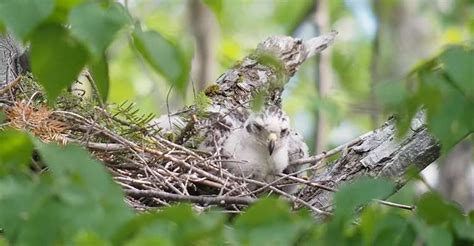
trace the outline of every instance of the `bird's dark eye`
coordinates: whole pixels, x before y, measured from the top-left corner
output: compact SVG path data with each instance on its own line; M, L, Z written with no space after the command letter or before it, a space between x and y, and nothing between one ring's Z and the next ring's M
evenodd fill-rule
M260 125L255 123L253 125L257 131L262 131L263 129L264 128Z
M281 132L281 137L288 135L288 129L282 129Z

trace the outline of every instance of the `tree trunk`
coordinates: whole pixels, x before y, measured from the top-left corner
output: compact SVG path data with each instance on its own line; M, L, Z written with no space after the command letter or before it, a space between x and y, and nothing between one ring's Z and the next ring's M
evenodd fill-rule
M333 82L332 76L330 55L321 53L316 56L317 61L316 76L315 80L318 94L320 100L324 100L329 93ZM321 113L325 111L320 108L316 113L316 121L317 119L315 134L315 146L314 153L322 152L326 147L330 129L328 120L326 116L327 113ZM329 4L327 0L315 0L316 4L314 22L318 34L329 32Z
M11 35L5 34L0 36L0 88L4 86L15 79L20 72L20 68L19 59L23 51L19 43L14 40Z
M411 167L417 168L415 170L421 171L439 157L440 153L440 145L429 133L423 123L423 115L421 112L413 121L411 129L404 138L397 139L396 134L395 120L390 120L382 126L344 150L341 157L329 166L323 174L318 174L313 178L313 182L327 186L330 188L336 188L343 183L350 182L358 177L367 176L376 178L381 177L390 179L396 183L399 190L407 181L404 177L405 172ZM332 207L332 191L322 189L314 187L305 191L306 199L311 204L317 206L328 207Z
M196 81L197 90L200 91L204 90L208 84L215 75L216 69L216 59L217 29L218 27L217 22L213 14L206 5L203 4L201 0L189 0L189 23L195 39L195 56L193 60L193 67L192 71L193 77Z
M438 175L439 179L438 188L440 191L446 198L457 202L467 211L474 209L474 178L471 170L473 169L472 160L472 143L468 140L464 140L464 141L455 146L445 158L441 161Z

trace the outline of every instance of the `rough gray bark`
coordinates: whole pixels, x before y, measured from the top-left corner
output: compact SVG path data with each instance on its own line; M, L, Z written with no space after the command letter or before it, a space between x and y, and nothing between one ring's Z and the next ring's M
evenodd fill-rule
M18 75L26 73L30 69L28 60L27 53L20 43L15 40L12 36L8 34L4 34L0 33L0 92L4 91L9 89L8 85L14 81L18 76Z
M301 64L308 58L325 49L332 41L337 33L333 32L329 34L305 41L296 38L286 37L272 37L261 43L253 54L245 58L241 62L218 78L216 84L206 88L205 93L211 101L211 105L205 108L193 107L180 115L186 126L184 130L176 129L172 132L178 132L178 143L196 147L196 139L204 140L203 145L208 147L209 152L215 152L218 147L224 139L222 136L228 133L236 122L244 123L250 111L250 101L258 94L262 96L262 103L281 106L281 95L289 78L295 74Z
M4 35L0 34L0 88L9 82L15 79L18 73L18 67L16 61L22 51L19 44L9 35Z
M348 147L343 151L342 156L328 167L325 172L314 177L313 181L331 188L335 189L343 183L350 182L359 177L363 176L388 178L396 182L397 188L401 188L406 182L404 175L409 168L413 167L420 171L426 167L438 158L440 154L440 145L429 133L427 129L423 124L423 114L420 113L414 120L411 128L404 138L398 139L396 135L395 119L391 119L382 126L353 145ZM310 188L305 191L306 196L310 197L309 204L326 207L331 207L332 191L315 188Z

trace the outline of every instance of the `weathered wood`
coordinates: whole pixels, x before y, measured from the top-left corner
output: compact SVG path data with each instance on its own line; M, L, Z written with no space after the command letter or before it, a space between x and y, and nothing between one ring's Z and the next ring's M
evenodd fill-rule
M16 78L18 74L23 73L27 66L25 63L23 54L24 50L20 44L10 35L6 34L0 34L0 88L1 88Z
M438 158L440 154L440 145L423 124L423 115L421 112L413 121L412 126L408 133L403 138L397 138L396 133L395 120L391 119L378 129L355 144L345 150L340 158L333 163L328 165L324 173L315 175L313 181L335 189L343 183L350 182L357 178L365 176L378 178L379 177L387 178L393 180L397 185L397 189L401 188L406 182L404 175L410 167L414 167L420 171L426 167ZM307 188L304 195L306 200L314 206L331 208L333 192L316 188Z

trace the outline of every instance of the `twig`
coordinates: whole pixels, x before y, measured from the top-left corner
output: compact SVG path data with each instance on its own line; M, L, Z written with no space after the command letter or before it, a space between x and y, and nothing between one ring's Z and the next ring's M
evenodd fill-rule
M155 197L168 200L175 201L184 201L197 203L204 204L215 204L219 205L232 204L237 204L248 205L255 202L256 200L252 198L246 197L239 197L217 196L212 196L214 197L206 196L179 195L175 194L161 191L143 190L134 190L126 189L125 192L128 195L136 198L139 197Z
M14 80L5 85L5 87L1 88L0 89L0 95L6 92L12 88L16 85L21 81L21 76L17 76Z
M88 79L95 94L96 94L97 100L99 103L100 107L104 109L106 108L105 104L103 100L100 92L95 81L91 75L88 71L85 71L84 74L84 76Z
M363 140L370 135L374 133L374 131L370 131L348 142L326 152L324 152L320 154L306 158L302 158L294 161L289 164L292 165L297 165L312 164L317 162L323 159L334 155L344 150L345 149L350 147L358 143Z
M397 208L405 209L410 210L412 210L416 209L416 206L412 205L408 205L396 203L382 200L376 199L373 200L377 202L380 204Z

